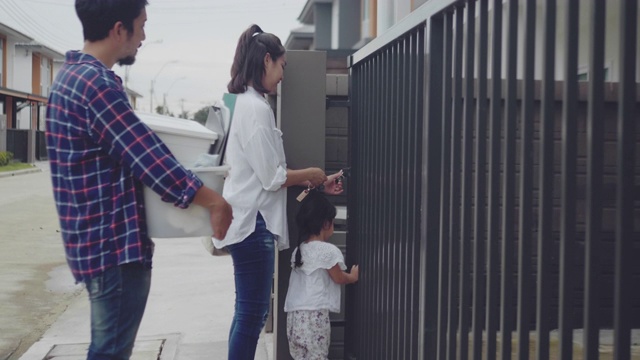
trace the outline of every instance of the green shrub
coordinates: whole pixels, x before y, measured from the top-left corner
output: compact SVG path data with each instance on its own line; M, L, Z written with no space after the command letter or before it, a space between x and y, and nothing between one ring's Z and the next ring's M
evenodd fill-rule
M13 153L12 153L8 151L0 151L0 166L5 166L9 164L13 158Z

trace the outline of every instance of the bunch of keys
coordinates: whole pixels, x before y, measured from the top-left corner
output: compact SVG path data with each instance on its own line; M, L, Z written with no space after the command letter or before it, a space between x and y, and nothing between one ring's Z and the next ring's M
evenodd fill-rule
M321 184L317 187L313 187L315 186L310 185L297 196L299 197L296 198L298 202L302 202L307 195L308 195L311 190L315 189L318 191L324 191L324 184ZM350 169L349 167L341 170L340 176L339 176L333 181L337 184L343 181L344 178L349 175L349 171Z

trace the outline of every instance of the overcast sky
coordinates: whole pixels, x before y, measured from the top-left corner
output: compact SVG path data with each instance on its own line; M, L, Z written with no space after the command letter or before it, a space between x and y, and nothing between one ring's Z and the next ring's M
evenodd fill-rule
M225 91L235 47L241 32L253 23L260 25L264 31L274 33L285 43L291 30L301 26L297 19L307 0L150 0L147 9L146 39L138 53L136 62L129 71L128 87L144 96L138 103L138 110L149 111L151 80L155 77L153 108L162 103L165 93L169 110L177 115L183 108L191 114L220 98ZM61 52L71 49L80 49L83 43L81 26L74 9L75 0L0 0L0 21ZM115 64L113 69L124 79L125 69Z

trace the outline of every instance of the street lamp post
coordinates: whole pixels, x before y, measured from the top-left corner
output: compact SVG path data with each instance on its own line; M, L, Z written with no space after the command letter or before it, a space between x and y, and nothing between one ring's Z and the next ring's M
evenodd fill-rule
M165 62L160 69L152 79L151 81L150 88L150 113L153 113L153 104L154 88L155 82L157 78L165 67L170 64L174 64L178 62L177 60L173 60L171 61Z
M166 115L168 111L166 100L168 94L177 81L182 80L186 78L186 76L181 76L183 77L178 78L173 81L168 89L163 95L163 111Z
M146 42L138 49L137 53L140 53L147 45L154 44L160 44L164 41L161 39L160 39L152 41ZM129 79L129 76L131 65L126 65L125 67L124 84L125 88L127 88Z

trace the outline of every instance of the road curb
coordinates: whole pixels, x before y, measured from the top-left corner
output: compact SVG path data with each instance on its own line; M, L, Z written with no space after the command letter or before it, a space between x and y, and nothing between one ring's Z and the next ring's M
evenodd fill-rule
M42 172L42 169L39 168L34 166L32 169L28 169L18 170L14 171L0 172L0 178L6 177L10 177L18 175L28 174L31 173Z

